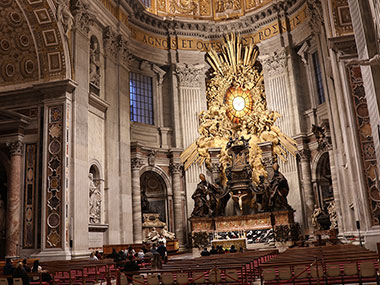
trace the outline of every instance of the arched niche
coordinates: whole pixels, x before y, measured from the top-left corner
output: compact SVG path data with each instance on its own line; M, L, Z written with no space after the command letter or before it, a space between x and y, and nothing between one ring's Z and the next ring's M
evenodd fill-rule
M103 204L104 197L102 183L103 180L101 176L101 171L100 167L98 163L95 162L90 165L88 177L89 177L89 224L102 224L104 219L103 216Z
M144 171L140 177L140 182L141 196L143 197L145 196L148 201L149 205L149 209L145 208L141 210L152 213L160 213L160 220L167 223L168 221L168 201L167 197L168 193L167 185L165 182L163 177L156 171L150 170L146 170L148 171Z
M332 181L329 156L328 152L322 152L316 161L315 168L315 183L316 187L314 188L316 193L315 194L316 202L317 200L319 205L321 209L327 209L328 204L334 200Z
M100 83L101 70L100 49L100 45L98 40L96 36L92 35L90 39L89 61L89 74L90 90L97 95L99 95Z

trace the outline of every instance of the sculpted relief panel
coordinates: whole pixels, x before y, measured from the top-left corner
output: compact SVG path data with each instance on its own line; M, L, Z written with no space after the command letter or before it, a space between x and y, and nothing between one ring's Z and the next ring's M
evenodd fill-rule
M240 16L255 9L257 9L270 3L272 0L152 0L150 6L146 8L150 12L158 15L167 16L176 16L220 20L237 16Z

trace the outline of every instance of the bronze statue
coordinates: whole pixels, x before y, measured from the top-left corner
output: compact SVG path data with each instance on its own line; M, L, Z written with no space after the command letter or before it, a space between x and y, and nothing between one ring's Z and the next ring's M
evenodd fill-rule
M274 210L292 210L291 206L288 204L287 200L287 196L289 192L289 188L287 180L279 171L279 166L276 162L273 166L274 173L270 183L270 185L269 208L273 211Z
M194 209L191 215L193 217L206 217L210 216L210 203L207 199L209 183L207 181L204 174L200 174L199 177L201 180L198 184L196 189L192 196L192 199L194 199Z

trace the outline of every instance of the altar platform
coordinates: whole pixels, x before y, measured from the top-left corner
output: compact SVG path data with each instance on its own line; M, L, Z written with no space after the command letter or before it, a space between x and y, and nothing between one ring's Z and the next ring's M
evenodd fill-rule
M258 213L252 215L236 216L223 216L206 218L202 218L194 217L190 218L191 224L191 232L224 232L239 231L258 230L271 229L272 226L289 225L294 224L294 218L293 211L277 211L273 212Z

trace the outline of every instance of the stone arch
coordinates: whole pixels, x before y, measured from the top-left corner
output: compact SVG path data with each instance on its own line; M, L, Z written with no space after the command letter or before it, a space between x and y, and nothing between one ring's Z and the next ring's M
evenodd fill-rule
M102 167L99 161L95 159L94 159L90 161L89 166L89 173L93 173L91 172L91 168L95 168L95 171L97 175L97 178L103 180L103 172Z
M142 176L143 173L147 171L151 171L156 172L158 175L162 176L161 177L164 181L166 185L167 193L168 194L170 195L172 187L170 180L168 176L165 171L161 168L157 166L146 166L142 168L140 172L140 176Z
M1 54L0 86L8 86L18 84L23 81L26 85L36 81L59 80L71 77L71 72L69 51L66 37L62 33L62 28L56 19L55 8L52 0L4 0L0 2L0 26L2 26L0 33L0 56Z
M142 201L142 209L143 213L151 212L155 212L160 214L160 220L164 222L169 222L169 210L170 204L168 197L168 184L163 175L161 175L165 173L160 168L156 167L147 167L141 172L140 179L140 185ZM149 208L144 209L147 205L144 204L149 204Z
M323 152L321 152L314 158L312 166L312 176L314 184L314 189L316 201L318 201L319 206L322 208L326 207L328 202L333 201L334 197L332 187L332 181L329 156L328 150Z

